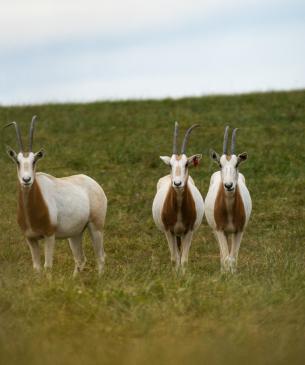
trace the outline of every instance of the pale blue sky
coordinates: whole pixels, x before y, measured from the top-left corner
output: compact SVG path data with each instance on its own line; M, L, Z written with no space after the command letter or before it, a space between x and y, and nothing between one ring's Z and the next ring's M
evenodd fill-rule
M106 2L94 0L63 0L59 1L49 0L2 0L2 11L0 15L0 105L76 101L91 101L107 99L150 98L175 97L221 93L230 93L305 88L305 2L298 0L271 0L267 2L262 0L208 0L204 1L192 0L156 0L152 3L138 0L131 0Z

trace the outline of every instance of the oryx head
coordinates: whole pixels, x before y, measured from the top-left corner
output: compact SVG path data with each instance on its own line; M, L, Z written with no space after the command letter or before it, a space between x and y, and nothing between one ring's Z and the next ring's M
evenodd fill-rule
M19 181L22 187L29 187L33 184L35 177L36 162L44 156L44 152L42 149L38 152L34 153L32 150L33 144L33 136L35 127L36 119L36 115L32 119L30 128L29 137L29 151L25 152L19 126L16 122L9 123L6 127L13 125L16 131L17 141L19 147L19 151L17 154L10 146L6 146L6 149L9 156L17 165L17 172Z
M238 168L241 163L247 160L248 155L245 151L237 156L235 152L236 136L237 128L233 129L232 135L231 150L228 154L228 141L229 125L225 129L223 147L223 152L221 158L214 150L210 150L210 156L212 160L216 162L219 166L221 170L221 176L223 185L225 190L229 192L234 192L237 184L238 176Z
M178 126L178 122L175 122L174 136L173 143L173 153L171 157L167 156L159 156L163 162L171 167L171 175L172 185L176 190L183 189L187 183L188 175L188 168L193 165L197 165L202 156L201 154L197 154L190 157L186 157L186 148L191 131L200 125L193 125L186 131L182 145L181 152L179 155L177 146Z

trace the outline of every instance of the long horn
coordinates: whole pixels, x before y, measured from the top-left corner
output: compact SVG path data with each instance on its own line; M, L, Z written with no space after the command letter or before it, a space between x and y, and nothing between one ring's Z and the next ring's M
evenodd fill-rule
M178 154L177 143L178 130L179 128L177 120L175 123L174 133L173 142L173 153L174 155Z
M29 152L32 152L33 142L33 137L35 128L35 124L37 119L37 117L38 116L34 115L31 122L29 137Z
M186 148L190 134L193 129L197 127L200 127L198 126L200 125L196 124L194 125L193 125L186 131L182 146L181 153L181 154L185 154L186 150Z
M223 154L225 154L226 156L227 152L228 138L229 126L227 126L225 130L224 136L223 147Z
M231 150L231 155L235 154L236 137L236 133L238 129L239 128L234 128L236 129L233 129L232 135Z
M17 141L21 152L23 152L24 151L22 139L20 130L18 124L14 121L8 124L3 128L5 128L9 126L14 125L16 131Z

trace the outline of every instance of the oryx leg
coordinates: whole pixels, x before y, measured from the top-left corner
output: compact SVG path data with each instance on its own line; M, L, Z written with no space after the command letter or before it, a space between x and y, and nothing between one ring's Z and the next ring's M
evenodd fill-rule
M44 242L45 261L44 266L45 269L49 269L52 268L53 262L53 258L55 242L55 235L51 235L53 236L45 237Z
M86 260L85 256L83 252L82 243L82 233L78 235L70 238L69 239L69 243L71 250L72 251L75 263L75 266L73 274L74 278L78 273L83 270L86 262Z
M193 233L194 232L190 231L184 235L181 241L182 241L182 246L181 263L182 267L184 270L188 262L189 249L190 249Z
M176 264L176 268L178 268L180 265L180 255L177 243L177 240L174 234L173 235L170 231L166 231L165 234L167 240L171 255L171 261Z
M39 244L38 240L31 238L26 238L27 243L30 249L31 254L32 258L33 266L34 270L39 272L41 269L41 264L40 255Z
M228 244L228 240L226 234L222 231L215 231L215 235L219 244L220 252L221 271L227 272L229 270L228 265L229 253Z
M92 241L92 242L96 257L98 270L98 273L101 274L104 268L105 259L105 255L103 243L103 233L102 229L98 229L95 225L94 223L89 223L88 226L89 231Z
M232 244L230 254L230 270L232 273L236 271L237 262L239 250L243 234L243 232L237 232L236 234L232 234Z

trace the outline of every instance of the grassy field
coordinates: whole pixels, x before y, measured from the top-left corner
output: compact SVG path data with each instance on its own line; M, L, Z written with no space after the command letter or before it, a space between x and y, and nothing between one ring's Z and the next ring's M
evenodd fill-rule
M13 120L19 121L25 135L33 113L40 117L34 142L35 150L44 147L48 155L39 163L39 169L59 177L82 172L93 177L103 186L109 202L105 236L106 270L101 278L97 277L92 247L87 233L84 244L89 268L76 279L71 279L74 263L67 241L57 241L52 279L43 274L38 276L33 273L30 254L16 222L16 194L17 182L15 168L3 151L0 160L1 178L0 263L0 364L7 364L209 364L287 364L303 364L305 355L305 107L305 91L296 92L193 98L179 100L108 102L79 105L49 105L0 108L1 125ZM180 121L181 130L196 122L203 126L191 135L188 153L204 153L200 166L190 172L204 197L207 192L210 176L217 168L208 158L209 147L221 151L224 125L238 126L237 152L248 151L249 159L242 167L253 201L252 217L241 246L238 273L233 276L220 275L219 250L211 231L205 220L194 238L190 253L190 261L186 276L177 275L171 268L166 238L153 225L151 207L158 178L169 172L158 156L171 154L173 125L174 120ZM2 132L1 142L16 146L14 130Z

